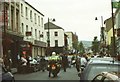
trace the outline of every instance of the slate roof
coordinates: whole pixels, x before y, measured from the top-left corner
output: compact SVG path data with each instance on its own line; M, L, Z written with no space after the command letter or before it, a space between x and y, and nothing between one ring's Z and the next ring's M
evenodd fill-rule
M62 29L65 30L63 28L54 24L50 22L49 23L49 29ZM48 29L48 23L45 23L44 26L45 29Z

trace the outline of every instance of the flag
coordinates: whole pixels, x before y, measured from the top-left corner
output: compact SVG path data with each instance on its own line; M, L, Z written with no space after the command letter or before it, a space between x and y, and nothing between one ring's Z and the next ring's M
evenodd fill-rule
M112 1L112 4L113 8L120 8L120 2L116 1Z

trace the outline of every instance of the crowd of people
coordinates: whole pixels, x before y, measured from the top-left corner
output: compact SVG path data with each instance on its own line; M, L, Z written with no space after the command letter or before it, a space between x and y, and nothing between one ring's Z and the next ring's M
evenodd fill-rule
M79 54L75 55L71 55L62 53L58 54L54 53L54 55L52 56L47 57L38 55L34 58L33 58L30 56L29 56L22 54L22 56L18 55L17 60L18 58L18 62L16 62L17 64L17 68L18 72L20 72L24 73L28 71L28 68L32 67L31 66L31 64L37 64L37 68L38 66L39 70L42 70L43 66L46 70L47 64L50 64L50 59L51 61L53 57L53 60L56 55L57 57L56 61L60 63L61 64L61 68L62 68L64 72L66 72L68 67L71 68L73 66L74 68L75 66L78 72L80 71L80 66L84 65L84 67L87 62L88 59L89 58L84 55L77 55ZM11 71L12 61L12 60L9 55L4 55L3 58L3 63L6 69L10 71ZM10 51L7 52L10 53Z

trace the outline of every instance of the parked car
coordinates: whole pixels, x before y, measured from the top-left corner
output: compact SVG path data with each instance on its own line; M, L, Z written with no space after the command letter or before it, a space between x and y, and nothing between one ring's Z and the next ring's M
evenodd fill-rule
M117 72L103 72L95 76L93 80L90 82L97 82L95 81L104 82L120 82L120 72L116 71Z
M0 66L0 74L1 82L15 82L15 80L13 74L5 69L1 64Z
M89 81L93 80L94 77L98 74L105 71L107 72L116 71L120 71L119 69L120 67L120 62L118 61L113 61L115 62L111 61L99 60L97 61L93 61L89 62L83 72L81 72L80 76L80 80L84 80L82 81L86 80Z
M107 61L113 61L113 58L111 57L97 57L95 58L90 58L89 62L94 61L102 60Z

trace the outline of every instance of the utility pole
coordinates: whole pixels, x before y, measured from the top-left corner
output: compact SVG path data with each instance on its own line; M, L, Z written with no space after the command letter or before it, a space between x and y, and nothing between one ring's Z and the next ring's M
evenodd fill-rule
M116 44L115 39L115 35L114 22L114 17L113 8L113 4L112 0L111 1L111 5L112 17L112 22L113 34L113 56L116 56L116 45L115 42Z

